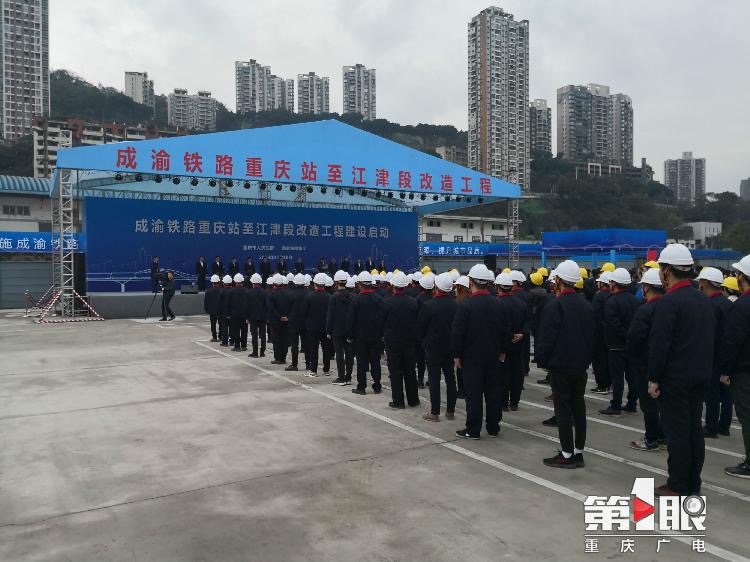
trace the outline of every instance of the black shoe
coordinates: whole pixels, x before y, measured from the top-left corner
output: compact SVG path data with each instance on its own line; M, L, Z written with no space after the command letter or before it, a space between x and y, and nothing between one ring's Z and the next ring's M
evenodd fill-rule
M729 429L718 429L717 433L720 435L728 437L730 436L730 432Z
M510 411L508 406L503 406L502 411L504 412L508 412Z
M517 404L515 405L510 405L510 410L516 412L514 411L518 411L519 408Z
M497 432L487 432L489 437L493 438L497 438L499 435L499 431Z
M286 363L284 361L276 360L275 359L271 361L271 364L278 365Z
M219 340L215 337L214 337L209 341L212 342L218 342Z
M542 425L550 427L558 427L556 416L552 416L542 422Z
M403 404L398 404L393 402L389 402L389 407L395 409L405 409L405 405Z
M230 345L227 343L223 343L223 342L219 345L223 347L227 347Z
M614 409L610 406L605 409L601 410L599 410L599 413L606 416L617 417L621 417L621 412L620 410L616 410Z
M590 390L591 393L596 394L607 394L612 391L610 387L598 387L598 386L591 389Z
M543 459L543 464L550 467L557 468L570 469L574 469L578 467L577 462L572 456L567 459L563 456L562 452L558 451L556 455L552 457Z
M261 357L265 357L265 353L263 352L261 352L259 356Z
M290 372L294 371L294 372L298 371L298 369L297 365L289 365L284 369L285 371Z
M366 395L366 391L365 389L355 388L351 390L353 394L362 395Z
M237 347L233 347L231 351L234 352L240 352L242 351L241 348Z
M575 460L577 468L581 468L585 467L585 464L582 453L578 453L573 455L573 459Z
M351 377L344 379L344 383L343 386L350 385L351 385L352 381Z
M746 457L741 463L734 467L729 467L725 468L725 473L728 475L740 478L746 479L750 479L750 463Z
M376 387L378 388L373 387L373 393L376 394L381 394L382 392L382 388L380 387Z
M718 436L717 432L713 432L708 429L704 427L703 430L703 434L704 438L709 438L716 439L719 437Z
M173 321L175 318L175 316L171 316L169 319L169 321Z
M537 384L544 384L549 385L550 383L550 382L548 378L543 378L545 379L539 379L537 380Z
M248 357L258 358L259 356L257 352L253 352L249 354L248 353Z
M461 438L473 440L479 440L481 436L477 435L470 435L466 429L462 429L455 432L456 436Z
M247 351L247 348L245 347L241 347L241 351L243 352Z
M624 406L621 411L626 414L631 415L636 415L638 414L637 407L635 406Z
M418 388L420 389L424 389L425 387L424 381L418 381Z
M457 399L462 399L462 400L466 399L466 395L464 391L458 391L457 394Z
M421 405L421 403L422 402L418 401L413 404L409 404L408 403L409 407L413 408L417 407Z
M342 386L346 384L345 379L337 378L330 383L333 385L337 385Z
M162 321L167 321L167 318L166 317L164 318L159 319L160 323Z

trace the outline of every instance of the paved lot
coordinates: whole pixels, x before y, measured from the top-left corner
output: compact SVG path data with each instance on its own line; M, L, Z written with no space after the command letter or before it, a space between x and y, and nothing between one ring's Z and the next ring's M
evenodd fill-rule
M722 467L738 463L742 454L739 428L730 437L709 441L704 477L708 508L705 554L692 551L690 538L674 538L656 554L657 537L637 539L634 553L621 553L620 538L601 538L598 553L585 553L582 499L587 495L628 495L635 477L652 477L663 482L667 453L639 453L626 446L642 432L641 416L606 420L594 412L603 405L602 397L589 396L589 446L584 470L566 471L544 468L540 459L556 451L556 430L541 426L552 406L543 400L549 388L534 384L539 372L528 378L520 412L506 414L500 438L466 442L452 436L462 421L431 423L421 421L422 408L394 412L387 407L388 395L360 397L324 378L310 379L270 366L269 358L253 360L207 342L207 321L197 317L180 318L171 324L125 320L65 325L36 325L14 313L2 313L0 323L0 560L414 560L583 559L690 560L749 557L750 483L725 476Z

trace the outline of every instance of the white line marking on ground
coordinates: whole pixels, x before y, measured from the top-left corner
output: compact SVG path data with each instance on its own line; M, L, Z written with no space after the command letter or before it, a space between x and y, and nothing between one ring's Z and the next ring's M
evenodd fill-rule
M194 343L266 374L300 387L366 415L442 446L457 453L473 459L558 493L582 503L587 499L585 495L563 486L530 473L495 460L415 428L373 411L290 378L280 373L272 371L258 365L196 341ZM750 559L707 542L705 544L706 552L721 558L746 562L750 562ZM689 537L681 536L673 536L682 543L692 547L692 541Z

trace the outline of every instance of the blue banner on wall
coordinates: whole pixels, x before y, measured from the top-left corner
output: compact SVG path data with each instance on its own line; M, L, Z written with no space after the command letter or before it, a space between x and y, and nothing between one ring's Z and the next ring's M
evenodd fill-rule
M53 237L52 232L30 232L0 231L0 253L48 253L60 250L60 240L59 236ZM86 251L86 239L84 233L76 233L70 237L66 237L64 245L65 249L71 249L77 253Z
M267 256L274 269L279 258L283 256L291 270L297 257L302 258L308 271L313 270L322 256L327 262L333 256L339 261L348 256L353 266L356 259L384 259L389 268L414 269L418 264L417 213L393 211L363 211L338 208L315 208L187 202L95 198L86 198L85 219L87 239L87 274L141 271L150 267L151 257L159 255L162 268L194 274L196 260L202 255L210 266L216 255L220 255L226 269L231 258L236 257L242 267L248 257L252 258L257 268L262 256Z

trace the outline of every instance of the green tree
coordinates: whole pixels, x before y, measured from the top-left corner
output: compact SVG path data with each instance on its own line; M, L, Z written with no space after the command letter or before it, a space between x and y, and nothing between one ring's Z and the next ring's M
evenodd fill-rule
M733 225L723 238L728 246L733 249L741 252L744 254L750 253L750 221L742 221Z

